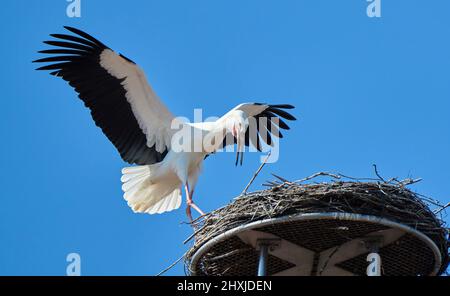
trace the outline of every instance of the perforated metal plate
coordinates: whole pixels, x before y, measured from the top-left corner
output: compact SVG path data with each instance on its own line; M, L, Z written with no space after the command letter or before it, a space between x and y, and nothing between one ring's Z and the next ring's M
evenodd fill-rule
M367 256L371 251L367 243L375 238L378 242L378 252L382 259L382 275L435 275L440 268L441 260L440 253L434 242L421 233L407 226L383 219L371 216L342 213L314 213L257 221L228 231L215 237L200 247L193 257L190 269L194 275L256 275L258 262L257 239L262 238L278 238L282 242L277 248L269 251L267 271L268 275L364 275L368 264L366 260Z
M428 275L432 272L435 262L434 256L431 249L427 245L410 234L406 234L396 241L380 249L379 253L383 261L382 270L383 274L389 276L395 276L399 275L406 276L424 276ZM364 275L366 271L366 253L338 264L337 266L342 268L357 275Z

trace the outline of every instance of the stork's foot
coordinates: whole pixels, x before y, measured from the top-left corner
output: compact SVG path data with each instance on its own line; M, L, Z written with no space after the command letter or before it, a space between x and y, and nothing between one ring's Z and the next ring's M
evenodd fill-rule
M189 219L189 221L191 225L194 229L196 229L196 225L193 223L195 222L202 217L206 215L205 214L194 202L193 204L192 200L187 202L186 213ZM195 219L195 220L192 218L191 207L195 209L200 215L201 216Z
M191 203L190 206L196 210L201 216L204 216L205 214L191 199Z

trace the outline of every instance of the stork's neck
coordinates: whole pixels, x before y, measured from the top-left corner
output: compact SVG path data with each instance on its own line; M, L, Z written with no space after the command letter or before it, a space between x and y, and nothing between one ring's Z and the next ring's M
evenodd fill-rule
M209 136L215 138L215 144L214 142L215 150L216 150L220 148L225 148L221 146L228 132L229 133L230 132L229 127L233 125L233 120L237 120L238 115L235 110L232 110L214 122L210 129Z

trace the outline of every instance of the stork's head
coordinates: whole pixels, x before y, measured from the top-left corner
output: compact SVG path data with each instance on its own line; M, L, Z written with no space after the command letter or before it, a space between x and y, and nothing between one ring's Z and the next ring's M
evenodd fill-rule
M245 112L238 110L234 110L230 116L227 121L227 127L228 129L237 140L240 135L241 134L245 134L245 133L247 126L247 117L245 113Z
M236 166L239 160L239 155L241 155L241 165L243 160L243 153L245 141L245 133L247 129L248 123L248 119L246 113L240 110L234 110L230 115L226 123L227 125L227 130L230 131L233 136L236 140L237 147L236 162Z

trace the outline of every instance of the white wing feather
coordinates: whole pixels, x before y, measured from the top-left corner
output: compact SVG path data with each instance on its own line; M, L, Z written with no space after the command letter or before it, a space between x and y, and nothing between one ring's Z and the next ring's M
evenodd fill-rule
M100 56L100 65L107 70L109 74L117 78L121 79L125 78L122 84L127 92L126 97L131 106L133 112L137 120L140 127L146 136L147 140L147 146L151 148L154 144L157 151L161 153L167 148L170 149L171 129L171 123L174 118L172 114L161 101L148 83L144 73L136 64L130 62L118 55L110 49L105 49Z

